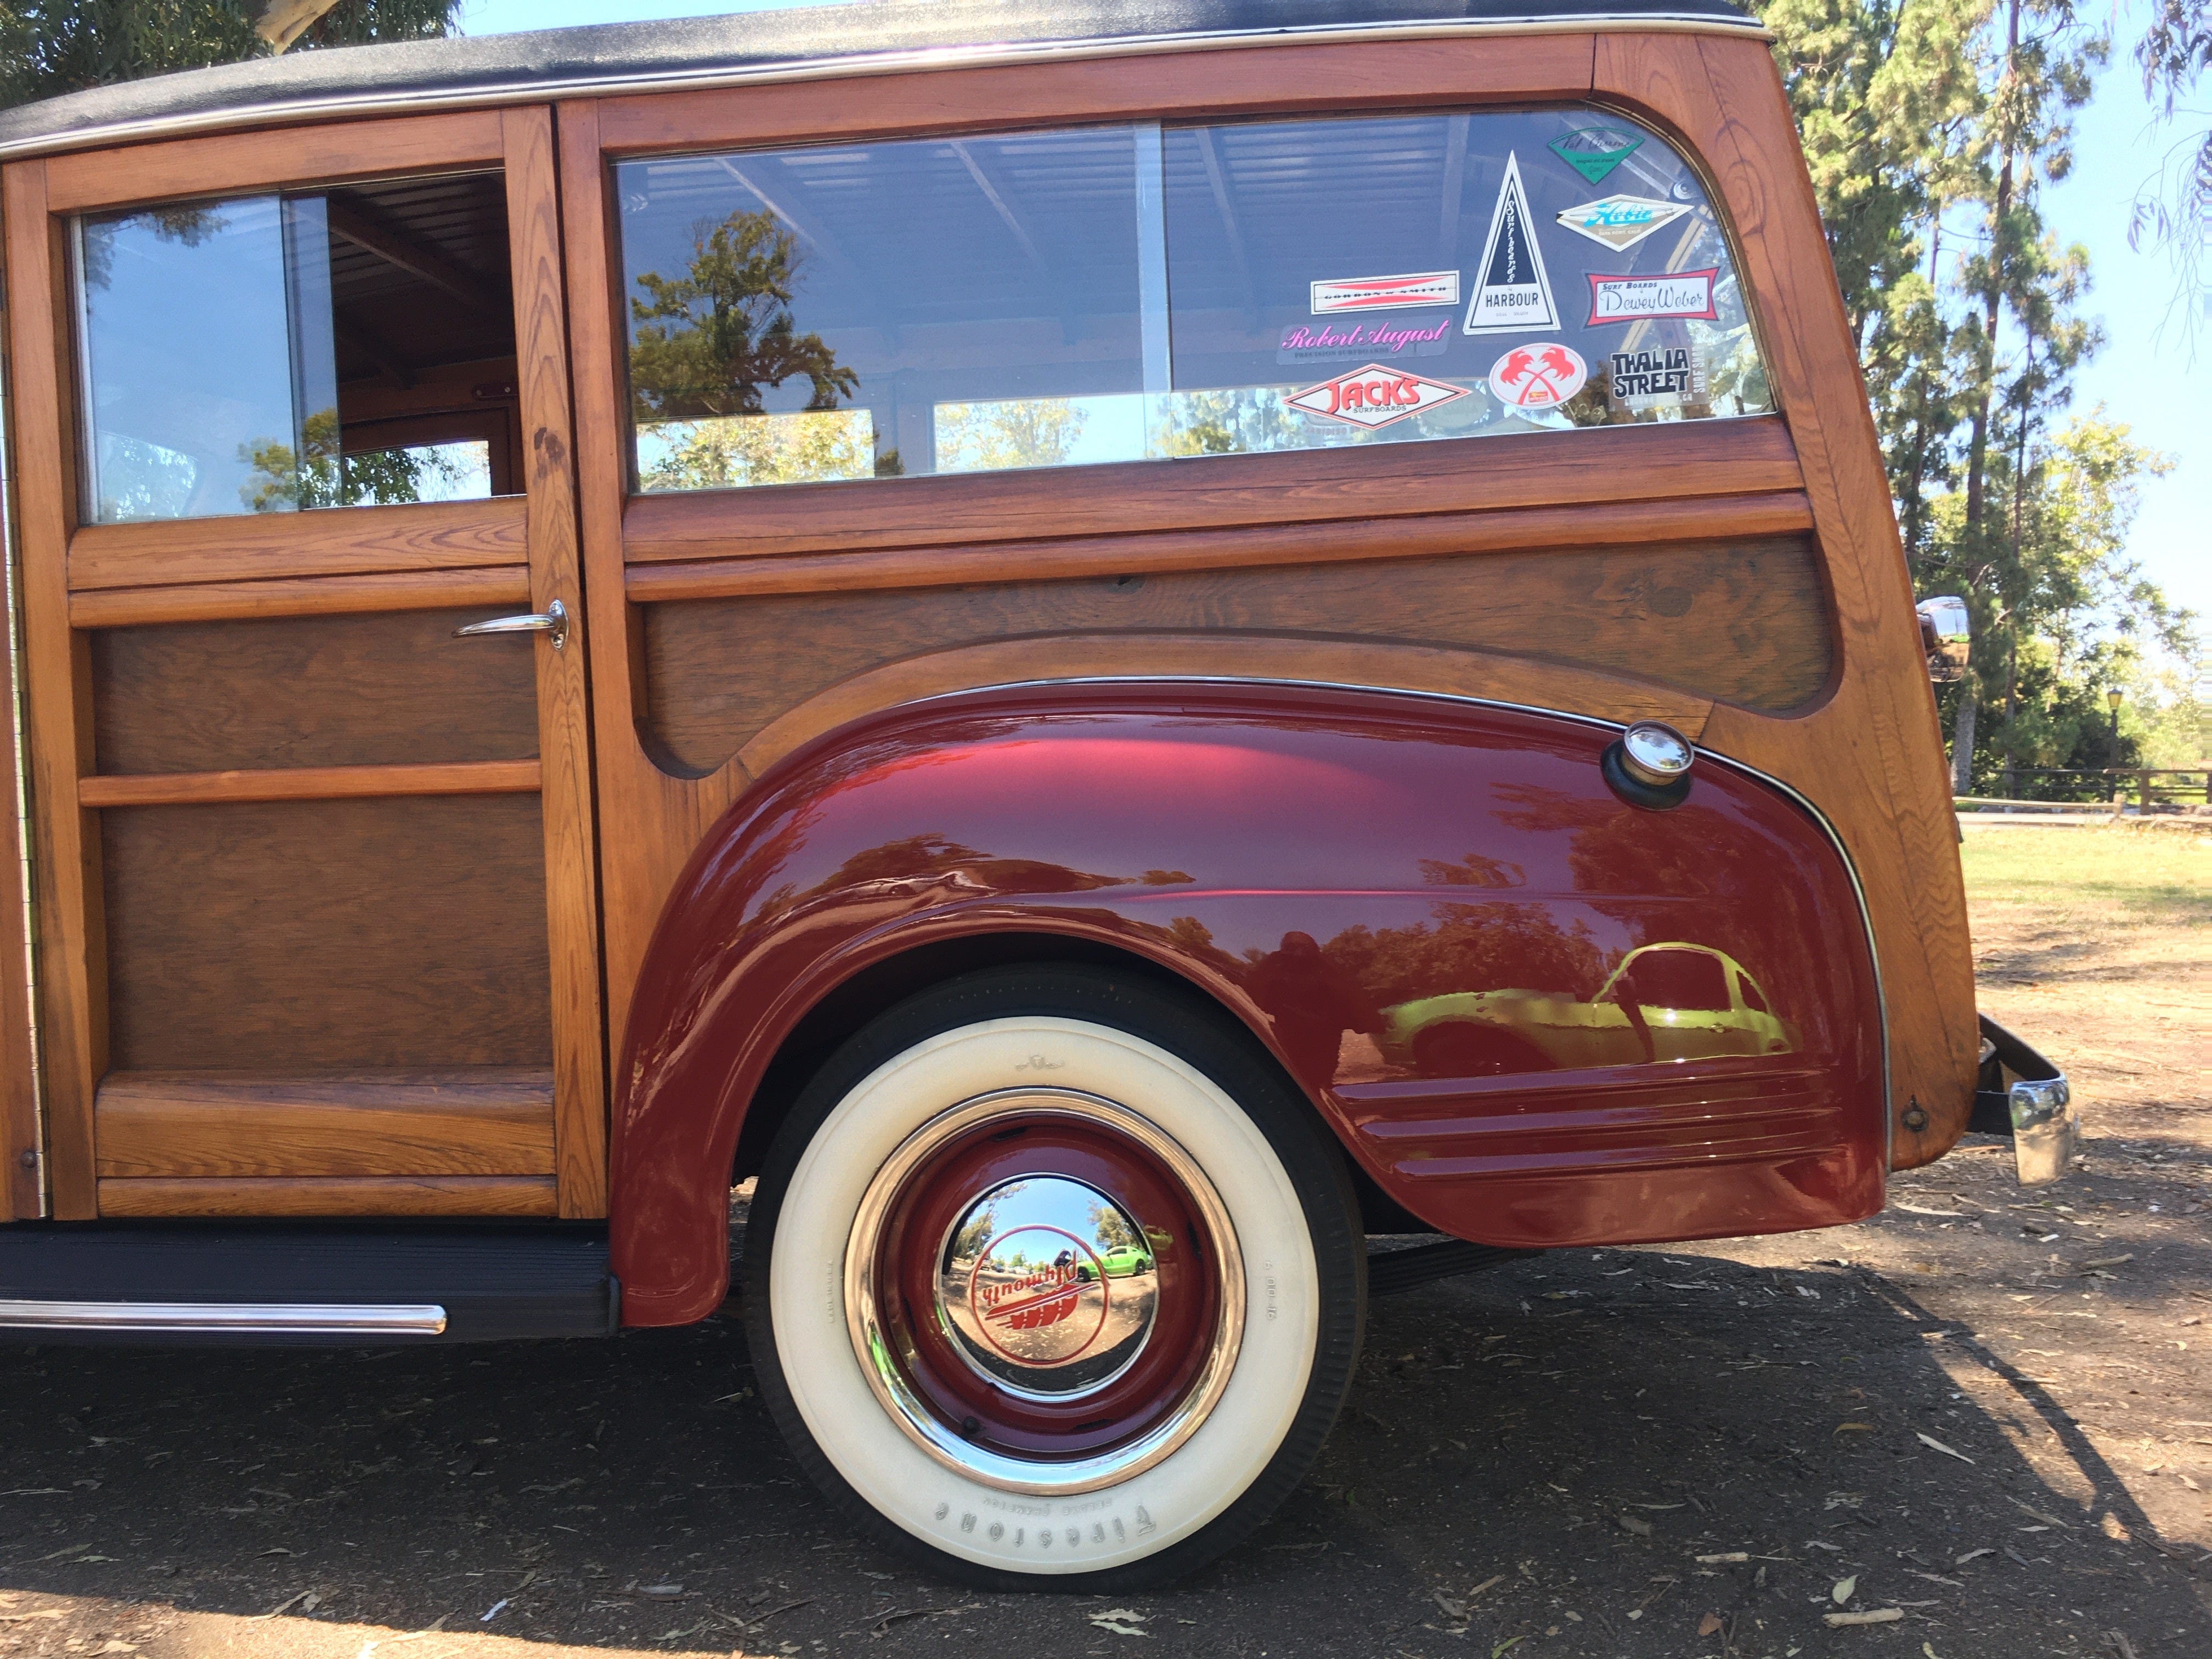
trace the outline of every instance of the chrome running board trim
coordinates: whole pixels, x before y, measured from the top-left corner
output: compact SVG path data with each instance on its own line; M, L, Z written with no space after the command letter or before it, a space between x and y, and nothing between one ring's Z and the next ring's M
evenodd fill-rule
M353 1304L216 1303L155 1303L0 1299L0 1328L152 1333L229 1333L307 1335L442 1335L447 1328L446 1310L439 1304Z

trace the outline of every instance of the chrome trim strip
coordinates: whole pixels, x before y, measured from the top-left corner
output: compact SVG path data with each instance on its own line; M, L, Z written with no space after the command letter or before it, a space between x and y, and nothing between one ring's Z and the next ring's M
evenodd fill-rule
M441 1335L447 1329L447 1310L439 1304L364 1304L162 1303L0 1299L0 1328L160 1334L165 1333L322 1335Z
M1108 40L988 44L866 54L731 69L703 68L565 78L556 73L517 71L516 82L439 90L337 94L111 124L0 145L0 161L201 132L366 116L676 91L708 90L835 78L1260 46L1583 33L1692 33L1772 40L1772 32L1750 16L1738 21L1692 14L1607 14L1577 17L1542 17L1233 31L1129 37Z

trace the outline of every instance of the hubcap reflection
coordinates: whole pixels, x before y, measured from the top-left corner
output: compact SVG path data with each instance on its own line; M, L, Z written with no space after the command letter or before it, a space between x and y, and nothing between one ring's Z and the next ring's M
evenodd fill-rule
M1035 1175L995 1185L963 1213L946 1239L937 1278L937 1305L963 1358L985 1377L1035 1398L1069 1398L1103 1386L1127 1369L1151 1334L1158 1299L1157 1267L1141 1226L1126 1210L1094 1188L1066 1177Z

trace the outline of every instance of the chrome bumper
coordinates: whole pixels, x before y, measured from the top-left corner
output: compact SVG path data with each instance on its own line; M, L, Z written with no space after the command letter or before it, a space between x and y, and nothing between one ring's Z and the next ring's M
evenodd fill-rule
M2001 1134L2014 1140L2018 1181L2023 1185L2040 1185L2059 1179L2070 1169L2080 1139L2080 1121L2067 1079L2055 1066L2017 1036L1984 1015L1978 1017L1982 1034L1981 1067L1970 1131Z

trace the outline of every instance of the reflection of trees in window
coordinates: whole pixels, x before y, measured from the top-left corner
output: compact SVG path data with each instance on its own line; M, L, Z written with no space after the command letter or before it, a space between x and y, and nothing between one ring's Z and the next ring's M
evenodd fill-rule
M939 404L935 410L935 463L938 471L992 471L1066 464L1090 416L1077 401L1064 398L1043 398L990 402Z
M341 454L338 411L326 408L309 415L303 424L301 451L276 439L241 445L239 457L255 470L240 489L244 505L255 513L300 510L337 506L393 504L489 493L473 457L483 446L448 445L392 448L350 455Z
M217 208L204 205L161 207L122 218L85 222L81 241L83 283L89 289L106 289L112 276L113 246L118 235L127 229L149 229L160 240L188 247L198 246L223 227Z
M640 487L647 491L701 489L894 476L901 470L896 450L876 456L872 419L865 409L705 419L665 425L652 434L650 445L660 452L640 471Z
M1316 440L1307 423L1287 407L1282 388L1251 387L1174 392L1164 401L1158 453L1171 457L1253 453L1310 447Z
M801 276L801 256L794 235L768 212L737 211L715 224L703 220L693 227L693 254L686 274L675 279L648 272L635 278L644 296L631 298L634 333L630 365L634 416L641 422L763 414L763 391L802 375L812 384L808 410L831 410L858 386L858 374L840 365L817 333L799 333L790 308Z

